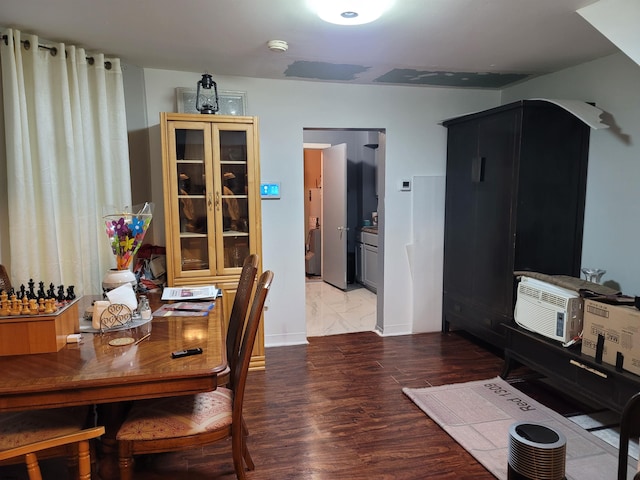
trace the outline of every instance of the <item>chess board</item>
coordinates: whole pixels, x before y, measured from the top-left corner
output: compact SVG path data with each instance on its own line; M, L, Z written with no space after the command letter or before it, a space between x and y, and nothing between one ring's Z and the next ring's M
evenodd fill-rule
M0 317L0 356L57 352L66 345L68 335L80 332L79 323L78 298L66 303L56 311L48 314L44 313L9 315Z

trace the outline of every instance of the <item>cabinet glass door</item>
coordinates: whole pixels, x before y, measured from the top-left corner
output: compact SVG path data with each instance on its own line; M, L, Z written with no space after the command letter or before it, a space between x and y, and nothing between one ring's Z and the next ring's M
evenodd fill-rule
M229 125L214 125L214 144L217 144L219 157L216 163L216 184L221 186L216 192L216 208L218 212L217 229L219 233L218 240L224 247L217 250L218 274L230 273L241 268L244 260L249 254L251 245L254 214L251 210L250 193L254 190L249 187L254 185L252 170L248 168L248 160L253 151L253 143L252 127L248 125Z
M172 230L177 233L172 240L176 248L172 249L176 257L173 262L177 269L176 276L198 276L215 272L214 228L211 219L213 185L211 175L211 164L212 152L209 124L196 122L170 122L169 127L169 153L174 155L174 168L170 173L171 186L168 191L176 192L172 201L172 211L164 213L171 215L173 224L180 226Z

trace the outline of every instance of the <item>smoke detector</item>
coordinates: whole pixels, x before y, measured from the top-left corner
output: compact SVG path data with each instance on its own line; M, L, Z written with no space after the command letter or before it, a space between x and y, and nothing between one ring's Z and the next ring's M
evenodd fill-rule
M267 45L270 50L274 52L280 52L278 53L286 52L288 49L288 44L286 41L280 40L272 40L268 42L267 41Z

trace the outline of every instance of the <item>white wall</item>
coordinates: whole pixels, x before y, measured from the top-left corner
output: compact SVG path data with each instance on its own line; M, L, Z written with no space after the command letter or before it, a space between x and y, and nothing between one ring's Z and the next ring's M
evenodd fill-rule
M220 90L238 90L247 92L248 114L258 116L260 123L261 176L263 180L281 181L282 199L263 201L263 268L275 270L275 278L265 314L265 345L272 346L306 342L305 304L304 243L299 232L303 230L303 128L386 128L386 148L385 249L384 334L411 333L414 329L413 308L413 292L406 248L412 241L412 196L397 189L400 179L428 175L444 175L446 160L446 129L438 124L446 118L495 106L500 102L500 92L492 91L415 87L369 86L231 77L217 77L213 74ZM164 244L163 226L162 193L159 111L175 111L175 87L194 87L201 74L195 73L145 69L145 88L149 126L152 185L152 199L156 204L154 239L159 244ZM439 328L441 318L435 318L431 323Z
M503 104L522 98L551 98L574 99L593 102L607 113L601 118L614 126L608 129L591 131L582 263L582 267L604 268L607 272L601 280L618 282L624 294L640 296L640 66L623 54L619 53L536 79L503 91Z

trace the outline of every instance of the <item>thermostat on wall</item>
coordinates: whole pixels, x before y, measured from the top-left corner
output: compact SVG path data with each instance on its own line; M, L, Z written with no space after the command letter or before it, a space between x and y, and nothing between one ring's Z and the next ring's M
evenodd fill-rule
M261 183L260 189L261 193L261 199L280 199L280 182L269 182L267 183Z

